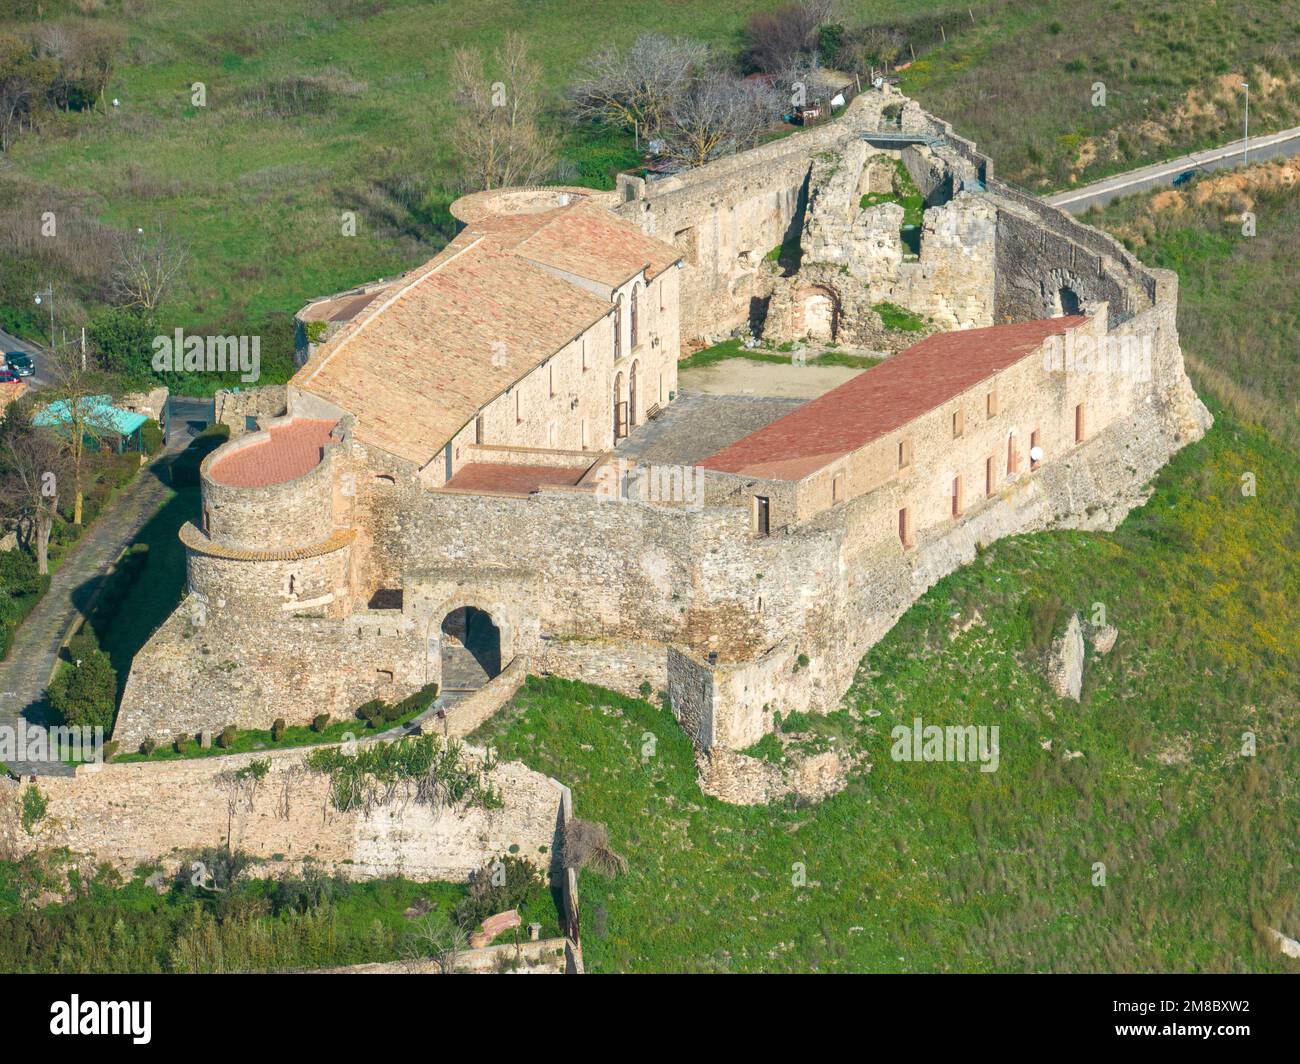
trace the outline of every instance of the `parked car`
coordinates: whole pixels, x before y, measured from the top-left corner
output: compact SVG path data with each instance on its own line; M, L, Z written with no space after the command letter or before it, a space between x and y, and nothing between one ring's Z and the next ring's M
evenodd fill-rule
M1193 179L1196 175L1196 170L1189 170L1176 175L1172 182L1172 187L1176 188L1180 187Z
M34 366L31 356L24 352L7 352L4 356L4 367L16 373L21 377L34 376Z
M13 370L3 367L0 371L0 383L18 383L21 379L19 375Z

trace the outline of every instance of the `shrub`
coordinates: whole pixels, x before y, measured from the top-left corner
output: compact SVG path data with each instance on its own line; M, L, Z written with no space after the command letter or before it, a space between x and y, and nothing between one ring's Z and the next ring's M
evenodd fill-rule
M101 651L91 648L77 666L60 672L51 683L46 693L51 708L68 726L101 727L108 733L114 721L117 684L117 677L108 657Z
M233 746L237 739L238 732L235 726L233 724L225 726L217 740L219 746L224 749L229 749Z
M273 723L271 730L272 741L277 742L281 742L284 737L287 725L283 718L277 718Z
M329 714L322 713L315 716L312 721L311 726L312 730L318 733L324 732L329 725L330 719Z
M628 869L627 860L611 849L605 825L570 817L565 823L561 844L562 863L564 867L580 870L589 866L595 871L610 878Z
M27 834L34 834L36 825L45 817L48 807L48 799L34 783L24 791L21 808L21 823L24 830Z
M162 449L164 441L162 430L157 421L150 419L141 427L140 436L142 450L148 455L154 455Z
M640 697L644 700L648 700L652 692L652 685L647 681L642 681L638 689Z
M526 909L529 903L545 891L545 883L539 871L526 859L507 854L489 862L470 876L469 894L455 905L454 916L459 926L468 930L476 928L487 917L512 909Z
M139 750L141 754L147 756L153 753L156 748L156 743L153 738L147 737L140 743Z

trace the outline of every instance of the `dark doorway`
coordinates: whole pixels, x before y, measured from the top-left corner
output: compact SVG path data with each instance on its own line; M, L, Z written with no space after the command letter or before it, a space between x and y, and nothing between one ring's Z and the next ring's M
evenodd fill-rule
M501 655L500 632L489 613L468 605L452 611L444 618L441 627L442 687L444 691L465 691L477 689L501 672Z
M1081 311L1081 303L1078 295L1070 287L1062 287L1059 291L1059 297L1062 314L1067 316L1078 315Z

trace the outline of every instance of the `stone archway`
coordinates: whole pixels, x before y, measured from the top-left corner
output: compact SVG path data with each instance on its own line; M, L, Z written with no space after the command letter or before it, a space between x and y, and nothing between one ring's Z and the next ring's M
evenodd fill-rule
M443 693L461 694L478 689L502 671L502 632L490 613L477 607L466 605L450 610L443 616L439 628L439 645L441 661L441 689Z
M837 339L840 325L840 306L836 294L824 286L816 285L799 289L796 298L796 334L817 341L833 342Z

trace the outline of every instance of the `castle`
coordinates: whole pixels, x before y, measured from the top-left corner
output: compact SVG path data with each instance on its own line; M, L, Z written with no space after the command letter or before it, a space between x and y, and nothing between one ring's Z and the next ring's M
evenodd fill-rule
M773 713L834 708L865 654L923 591L1000 536L1049 527L1112 528L1141 498L1155 471L1210 423L1185 375L1175 325L1177 277L1142 265L1112 239L994 178L990 159L912 101L887 88L860 94L834 122L655 182L625 176L614 193L575 188L508 189L467 195L452 206L463 230L438 256L402 277L311 303L300 313L301 365L288 387L225 398L256 420L202 464L202 519L183 528L189 595L135 658L113 738L128 746L221 727L298 723L439 683L447 693L447 720L462 733L507 697L527 671L579 678L623 691L662 690L700 751L740 751L772 729ZM679 395L678 354L748 327L765 338L819 340L894 353L881 364L798 406ZM901 163L925 199L923 226L910 235L887 192ZM884 302L923 317L934 331L918 343L890 329L877 308ZM794 263L774 265L776 247L792 249Z

